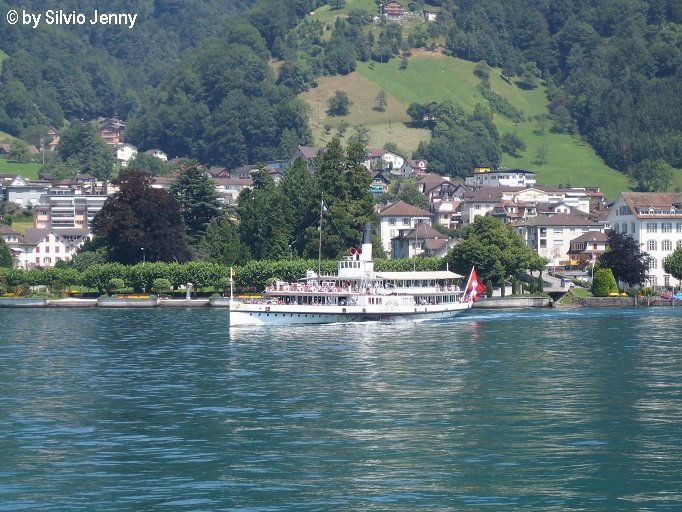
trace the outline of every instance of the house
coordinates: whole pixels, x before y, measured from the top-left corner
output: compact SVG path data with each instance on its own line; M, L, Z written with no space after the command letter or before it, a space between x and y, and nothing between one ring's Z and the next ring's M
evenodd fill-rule
M403 15L405 14L405 10L402 5L396 2L390 2L384 3L383 1L380 5L380 14L387 19L392 20L398 20L402 19Z
M150 149L145 151L145 154L156 157L157 158L164 162L164 163L168 161L168 157L166 153L159 149L155 148L154 149Z
M375 197L376 198L381 196L388 191L388 187L390 180L383 171L378 171L373 173L372 174L372 182L370 188L370 190Z
M380 149L368 149L366 152L365 159L363 163L369 170L381 170L388 169L389 171L395 169L401 169L405 162L405 158L391 151Z
M407 159L404 163L399 172L402 177L410 177L414 175L424 175L427 171L428 165L428 161L424 159Z
M12 202L22 207L26 207L35 205L39 202L41 195L45 194L51 186L50 182L39 180L28 180L17 174L9 183L4 185L3 195L8 202Z
M527 245L537 252L540 256L548 259L551 266L577 266L578 262L570 258L571 242L579 236L592 231L599 232L604 232L604 225L594 221L582 215L575 215L563 213L559 213L549 216L537 216L520 223L516 226L517 230L525 240Z
M427 22L433 22L437 20L437 15L439 14L435 11L423 10L422 15L423 20Z
M122 143L125 130L125 123L119 119L113 118L100 118L93 122L97 127L97 135L104 139L108 146L114 147Z
M592 231L582 234L578 237L570 241L570 248L568 252L572 267L583 268L587 264L594 264L597 258L603 254L607 247L607 233L599 231Z
M216 178L211 180L216 187L216 189L221 198L224 203L231 204L236 203L239 193L244 189L253 187L253 180L250 178Z
M91 228L95 216L102 208L108 196L96 194L82 194L73 188L56 185L48 190L45 194L41 195L39 202L33 207L33 224L36 229L61 229L65 228L76 229L87 229Z
M4 224L0 224L0 237L4 240L6 244L16 244L18 241L21 234L9 226Z
M307 146L303 146L299 145L288 160L288 163L287 167L294 164L296 160L300 158L304 160L307 164L309 171L313 172L315 169L314 164L314 160L318 155L322 148L319 148Z
M537 216L537 208L536 203L532 202L528 203L524 201L519 201L517 197L511 200L508 199L500 201L489 214L494 217L507 224L520 222L528 219Z
M458 243L458 240L447 236L441 233L425 222L419 221L415 227L407 229L400 229L398 235L391 240L391 259L398 259L409 258L419 256L429 256L444 257L450 249Z
M409 204L403 201L400 201L382 208L378 213L380 221L380 235L383 250L389 255L392 249L391 240L400 234L400 230L404 230L412 228L416 226L418 222L423 222L430 225L434 216L428 211Z
M459 199L454 199L452 200L441 200L432 202L431 207L435 220L436 224L443 226L449 229L456 229L460 227L461 223L461 203Z
M48 149L51 151L55 150L60 141L60 132L54 127L50 126L47 133L49 141L47 144Z
M648 275L648 285L653 286L680 286L681 282L665 272L662 261L675 250L682 245L682 193L622 192L613 204L606 218L606 226L618 233L622 233L632 236L638 243L642 251L647 253L650 257Z
M134 145L126 143L122 143L116 145L113 150L113 155L116 163L122 167L127 167L129 161L133 159L137 154L137 149Z
M52 267L59 261L69 261L85 241L91 237L90 230L86 229L62 229L40 228L29 228L24 235L20 237L17 243L9 245L16 257L16 263L19 268L29 269L36 267Z
M484 167L475 167L473 175L465 177L465 184L472 187L501 186L510 186L531 187L536 185L536 173L534 172L521 169L493 169L489 167Z

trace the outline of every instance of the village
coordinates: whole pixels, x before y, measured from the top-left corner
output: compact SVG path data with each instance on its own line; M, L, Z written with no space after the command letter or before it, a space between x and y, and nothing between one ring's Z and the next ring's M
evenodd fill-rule
M581 270L590 265L607 249L607 231L611 230L631 235L649 256L648 285L654 287L678 286L677 280L664 272L662 260L682 245L682 194L622 192L617 198L608 198L597 188L586 186L548 186L537 183L535 172L521 169L495 169L477 166L466 179L454 179L430 173L426 160L411 160L388 150L367 148L364 164L372 175L371 191L375 197L381 243L387 258L397 259L424 256L444 257L458 242L457 238L443 233L454 232L472 223L477 216L491 216L513 226L531 248L548 261L550 269ZM21 233L7 225L0 225L0 235L11 250L16 268L52 267L59 261L69 261L85 241L90 238L93 219L116 187L102 182L87 174L77 174L67 180L56 180L44 173L34 180L15 174L2 174L0 178L0 194L3 200L31 211L34 225ZM204 169L225 205L234 205L241 191L252 185L251 173L262 166L278 184L289 166L299 159L304 160L312 173L320 148L300 146L292 153L279 160L244 166L235 169L209 168ZM125 168L138 151L136 147L123 141L125 125L120 119L100 120L99 134L108 144L119 168ZM428 204L428 209L417 207L400 200L387 203L381 201L392 182L411 179ZM153 187L169 189L173 177L159 176L153 179ZM152 148L145 152L170 165L174 165L161 150ZM57 133L49 147L59 142Z

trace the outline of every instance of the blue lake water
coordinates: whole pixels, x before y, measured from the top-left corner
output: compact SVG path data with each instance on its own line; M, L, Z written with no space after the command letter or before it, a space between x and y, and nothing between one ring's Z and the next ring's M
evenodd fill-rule
M151 310L0 310L0 510L91 511L130 511L509 510L682 510L682 308L575 310L470 311L446 322L245 328L229 332L225 310L160 308Z

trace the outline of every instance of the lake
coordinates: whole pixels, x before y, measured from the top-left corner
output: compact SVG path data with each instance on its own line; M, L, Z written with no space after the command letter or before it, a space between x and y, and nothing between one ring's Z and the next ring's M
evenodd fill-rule
M653 308L490 311L470 310L449 321L387 324L382 323L228 329L227 311L216 308L121 310L0 310L0 510L91 511L130 511L509 510L682 510L682 308Z

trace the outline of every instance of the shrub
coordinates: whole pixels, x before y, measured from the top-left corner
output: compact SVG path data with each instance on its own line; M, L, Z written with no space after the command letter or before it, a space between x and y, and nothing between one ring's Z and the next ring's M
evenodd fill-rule
M166 294L170 292L171 288L171 284L169 280L164 278L157 278L153 280L152 288L152 292L156 294Z
M609 295L609 293L617 293L618 289L616 281L611 269L605 268L595 270L594 274L591 291L594 296L599 297L605 297Z
M107 283L107 290L109 293L113 293L117 291L122 290L125 286L123 279L119 278L111 278Z

